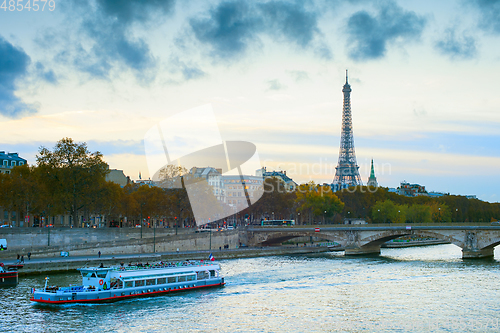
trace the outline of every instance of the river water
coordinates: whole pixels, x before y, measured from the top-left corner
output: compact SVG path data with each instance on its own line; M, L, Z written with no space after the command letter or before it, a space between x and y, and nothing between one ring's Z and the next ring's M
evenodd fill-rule
M496 250L494 260L462 261L460 249L452 244L425 247L398 249L382 249L382 255L374 257L344 257L339 253L326 253L314 255L280 256L227 260L220 261L227 284L225 287L139 299L127 300L109 304L75 305L48 307L32 305L29 301L31 287L43 287L44 276L22 277L17 288L0 289L0 330L4 332L201 332L379 332L500 332L499 311L500 252ZM78 273L51 275L50 284L62 286L82 282Z

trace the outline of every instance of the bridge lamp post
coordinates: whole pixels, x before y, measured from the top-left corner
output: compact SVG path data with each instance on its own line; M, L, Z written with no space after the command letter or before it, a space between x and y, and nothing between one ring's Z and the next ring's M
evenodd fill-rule
M272 212L272 220L274 220L274 212Z
M326 220L326 215L327 211L325 209L324 213L323 224L325 224Z
M439 214L439 222L441 222L441 208L440 207L438 208Z
M298 212L298 216L297 221L298 219L297 224L300 224L300 212Z
M399 222L400 214L400 210L398 210L398 220Z

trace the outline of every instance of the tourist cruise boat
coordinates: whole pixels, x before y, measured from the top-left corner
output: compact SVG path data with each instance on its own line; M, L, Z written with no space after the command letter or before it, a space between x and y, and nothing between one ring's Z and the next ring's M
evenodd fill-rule
M151 265L144 265L113 267L102 267L83 268L79 269L84 283L80 286L71 286L67 287L47 286L49 278L46 278L45 287L41 290L32 289L33 296L30 300L37 303L54 304L77 303L91 303L112 302L129 298L151 296L202 288L222 286L225 284L224 279L220 274L220 264L209 261L186 261L175 263L162 263Z
M25 265L9 265L5 268L4 264L0 262L0 287L6 287L17 286L18 282L18 269L22 268Z

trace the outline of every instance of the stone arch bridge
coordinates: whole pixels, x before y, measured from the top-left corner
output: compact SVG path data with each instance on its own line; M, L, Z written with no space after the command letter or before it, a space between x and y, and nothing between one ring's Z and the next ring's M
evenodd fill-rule
M488 224L449 224L442 224L379 225L373 224L366 225L314 226L276 227L248 227L247 232L247 243L251 246L262 246L278 244L296 237L312 236L339 243L345 248L345 255L372 254L380 254L380 245L388 241L402 236L413 235L442 239L458 246L462 249L462 255L463 259L489 257L493 256L494 247L500 244L500 226Z

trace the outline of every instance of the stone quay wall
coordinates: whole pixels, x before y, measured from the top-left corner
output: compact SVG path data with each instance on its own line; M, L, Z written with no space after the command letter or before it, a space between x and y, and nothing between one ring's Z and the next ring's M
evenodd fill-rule
M178 229L176 234L175 229L161 228L154 230L150 228L143 228L141 239L141 228L104 228L100 229L74 228L35 228L31 229L23 228L0 228L0 239L7 239L8 251L0 251L0 258L13 258L18 254L26 256L29 251L34 256L53 257L60 256L60 252L68 252L70 256L84 255L96 255L100 250L102 254L124 254L161 252L186 251L213 250L226 247L234 249L244 241L237 230L232 231L208 232L195 233L193 229Z

